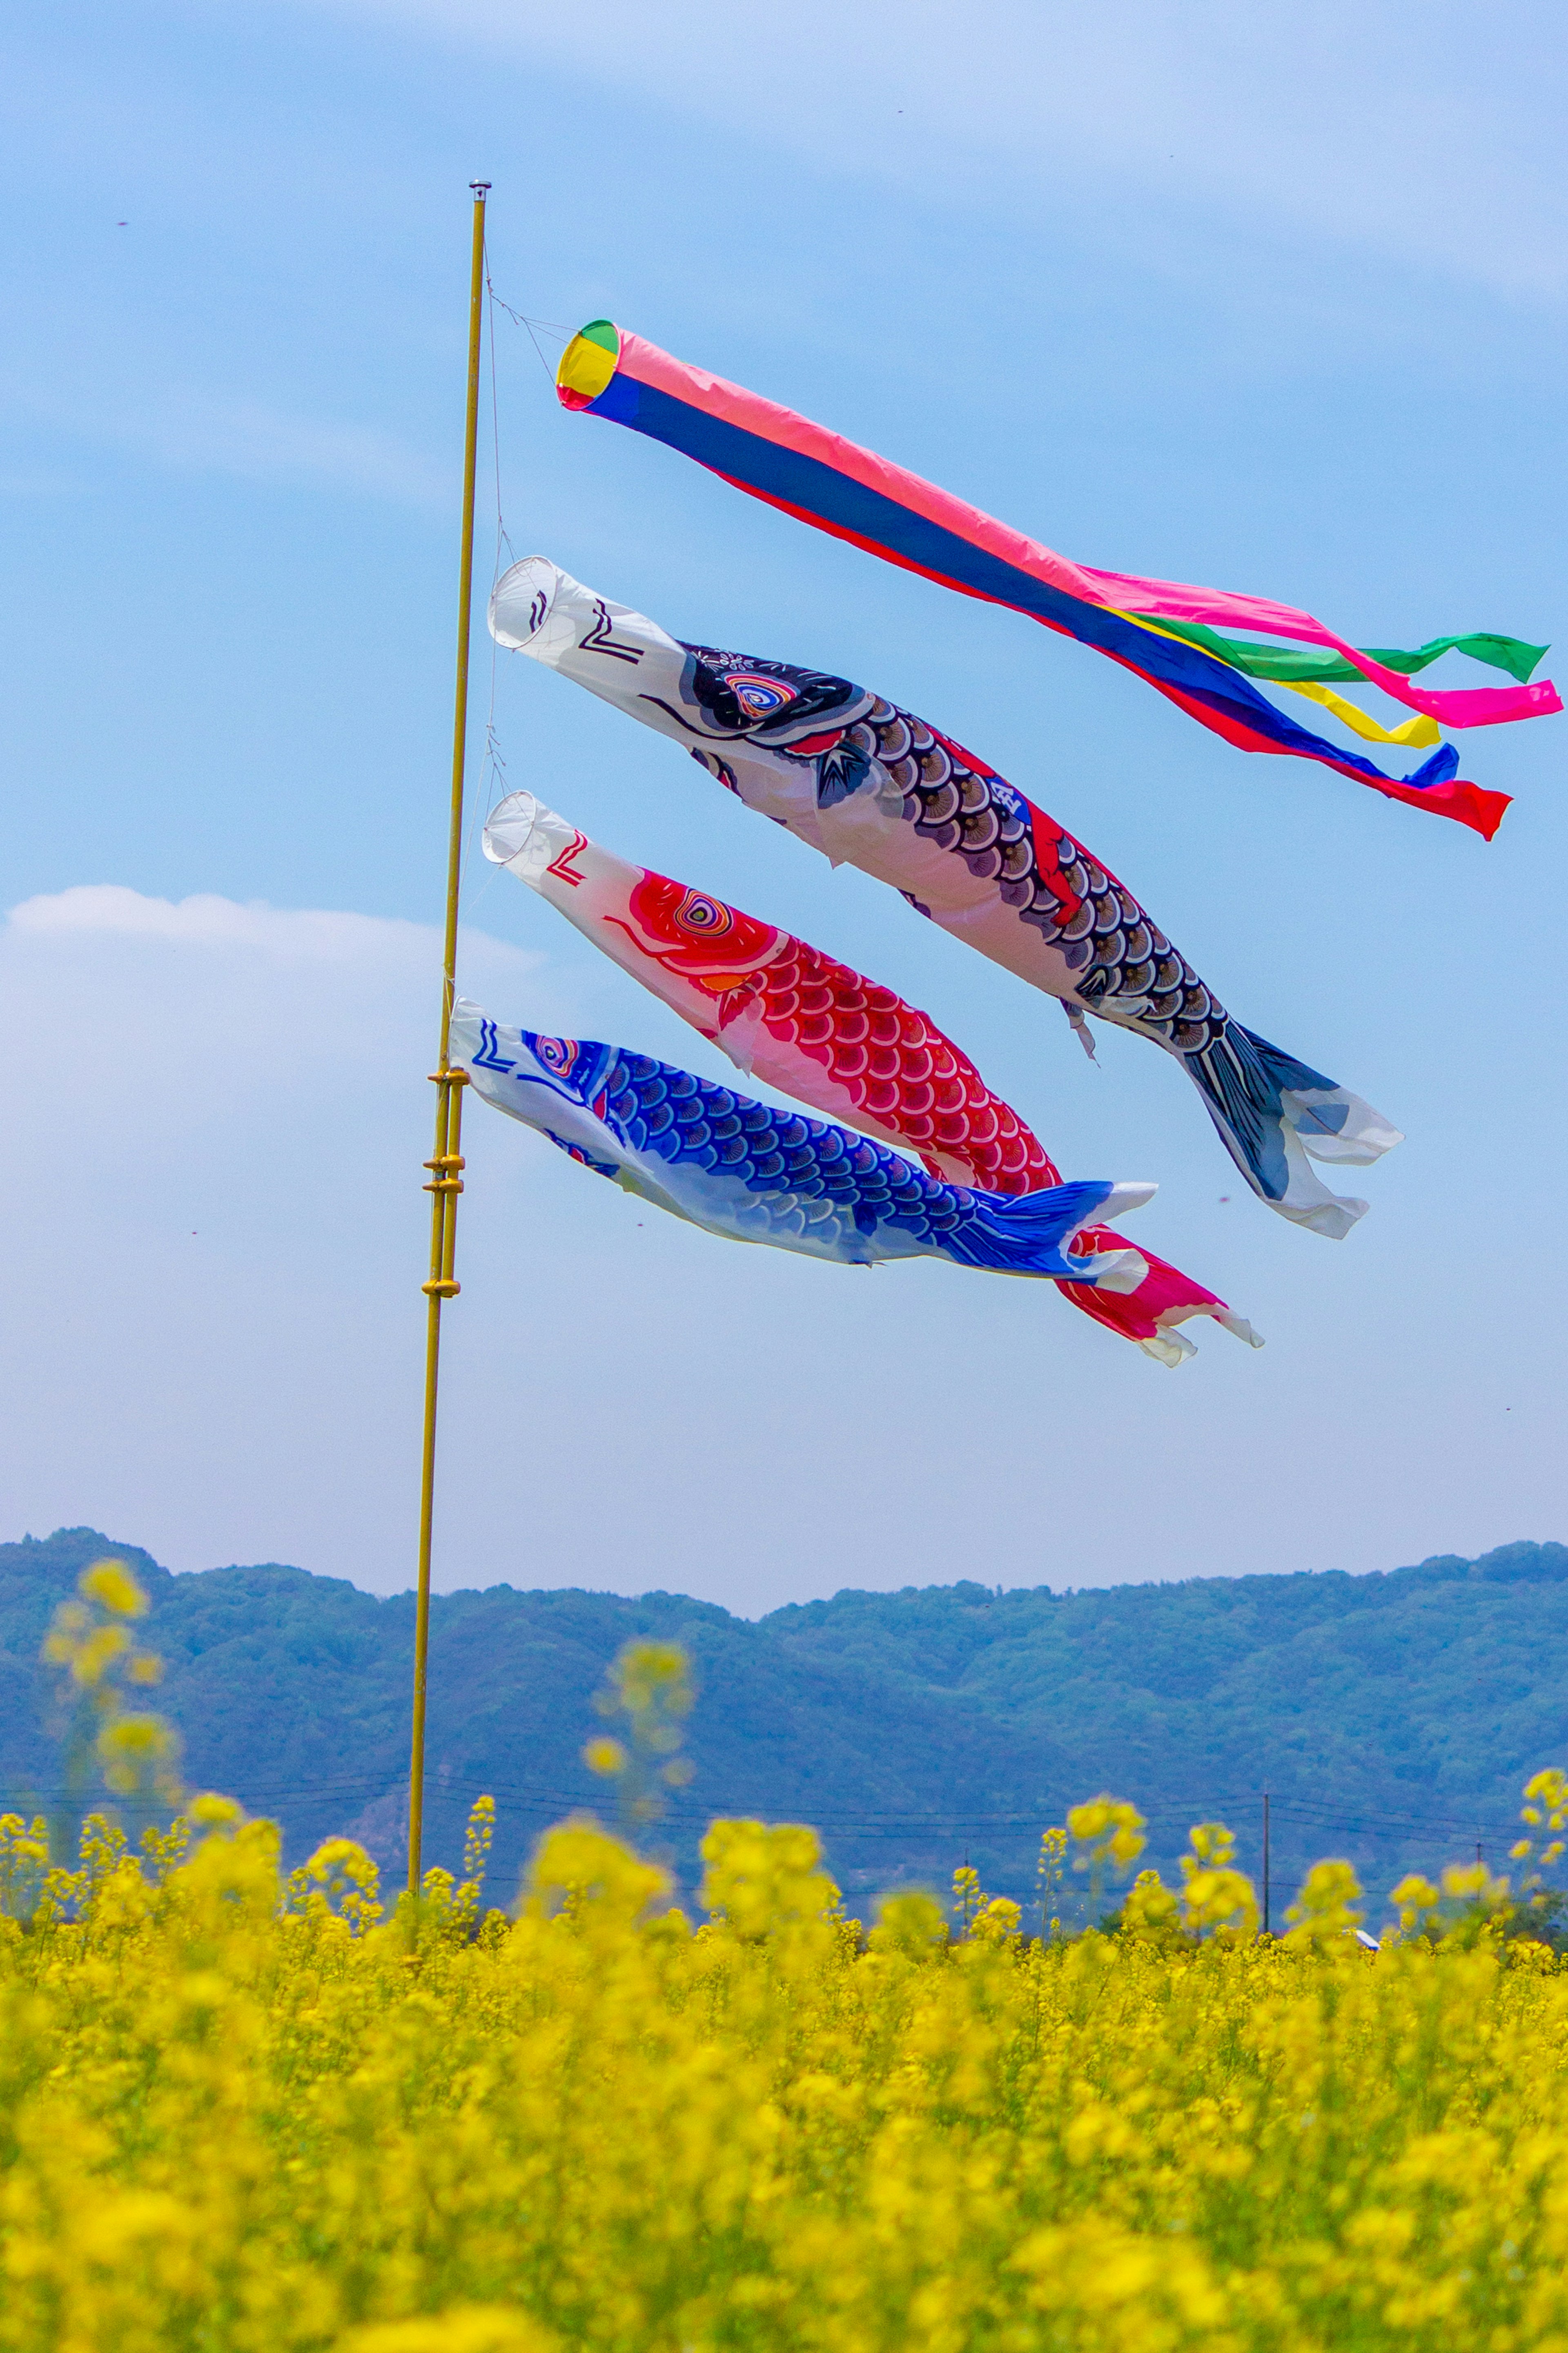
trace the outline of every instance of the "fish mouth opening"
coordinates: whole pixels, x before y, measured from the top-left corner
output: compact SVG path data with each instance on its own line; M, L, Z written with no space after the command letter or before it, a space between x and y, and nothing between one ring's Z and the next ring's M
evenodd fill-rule
M483 853L487 860L502 867L510 864L522 853L529 842L542 811L542 805L531 792L521 788L508 796L494 807L486 822L482 840Z
M487 618L491 638L509 649L524 649L535 639L550 617L563 575L552 559L534 554L511 565L496 583L488 603Z

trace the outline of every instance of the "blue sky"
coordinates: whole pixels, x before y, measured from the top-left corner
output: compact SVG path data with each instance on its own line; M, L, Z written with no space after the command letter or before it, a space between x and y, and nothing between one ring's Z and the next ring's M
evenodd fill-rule
M1231 5L727 7L524 11L502 0L58 5L3 14L5 693L0 1030L16 1141L0 1181L12 1262L0 1356L0 1533L92 1521L185 1568L270 1556L392 1590L412 1577L426 1138L445 820L469 178L490 178L493 283L513 309L568 328L600 313L835 426L1085 561L1285 597L1363 643L1405 644L1456 628L1560 637L1565 191L1561 23L1545 6L1322 6L1310 19ZM786 924L929 1008L1074 1174L1158 1178L1160 1197L1129 1229L1222 1293L1268 1335L1260 1355L1201 1326L1199 1357L1168 1375L1033 1287L921 1263L866 1274L731 1247L645 1210L476 1108L444 1395L438 1582L676 1587L752 1612L841 1585L1068 1584L1395 1562L1562 1533L1563 721L1463 736L1464 773L1519 797L1492 847L1311 766L1234 754L1104 660L799 529L647 443L558 411L532 342L501 315L494 350L500 506L509 536L674 629L857 676L974 744L1114 866L1240 1018L1371 1099L1409 1138L1363 1180L1373 1210L1343 1245L1294 1230L1245 1194L1176 1066L1114 1032L1091 1069L1047 1002L727 803L668 748L482 639L473 682L506 768L611 847ZM623 1039L721 1075L724 1067L523 891L473 861L464 978L502 1018ZM496 545L494 462L479 487L483 577Z

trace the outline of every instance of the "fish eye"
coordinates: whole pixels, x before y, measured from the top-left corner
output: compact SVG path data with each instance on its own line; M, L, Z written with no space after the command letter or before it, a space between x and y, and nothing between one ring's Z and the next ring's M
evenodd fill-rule
M725 673L724 681L747 717L752 720L765 719L773 715L796 699L796 690L784 681L740 671Z
M697 893L688 893L678 913L678 921L683 928L702 933L721 932L729 927L731 918L729 910Z

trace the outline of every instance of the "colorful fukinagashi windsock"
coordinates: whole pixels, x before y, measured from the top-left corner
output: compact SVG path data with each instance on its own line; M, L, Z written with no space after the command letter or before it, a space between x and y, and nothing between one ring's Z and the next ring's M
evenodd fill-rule
M894 886L916 910L1061 1003L1086 1042L1089 1012L1153 1040L1184 1064L1238 1168L1258 1195L1291 1220L1338 1239L1365 1212L1365 1201L1334 1196L1307 1159L1365 1166L1402 1138L1358 1096L1236 1023L1133 897L1079 841L963 746L868 691L831 674L677 641L651 621L586 589L543 557L529 557L502 575L489 603L492 633L683 745L748 807L772 818L835 862L851 864Z
M1355 649L1304 611L1268 599L1100 570L1067 559L915 475L786 408L678 360L608 321L594 322L571 341L559 365L558 394L563 406L620 423L689 456L731 484L803 522L956 591L1015 608L1119 661L1207 728L1245 750L1311 757L1395 799L1455 818L1490 839L1509 798L1458 778L1458 754L1439 742L1437 722L1462 728L1552 713L1562 705L1550 681L1527 682L1545 649L1483 631L1447 637L1411 650ZM1250 683L1255 676L1277 682L1328 709L1366 742L1438 747L1409 777L1395 779L1357 752L1332 744L1287 715ZM1510 687L1432 691L1411 685L1411 675L1454 649L1512 676ZM1419 715L1391 731L1332 691L1333 681L1373 682ZM1258 631L1274 643L1233 639L1217 632L1236 627Z
M727 1239L763 1243L850 1265L931 1255L975 1270L1112 1286L1141 1279L1141 1253L1108 1253L1070 1263L1063 1253L1086 1223L1117 1218L1152 1197L1153 1185L1080 1181L1015 1197L946 1184L888 1148L838 1126L769 1107L679 1069L611 1044L565 1039L501 1028L468 999L454 1008L450 1051L485 1101L543 1134L571 1156L638 1197Z
M604 849L526 790L500 802L486 823L484 851L544 898L599 948L749 1074L883 1143L915 1151L931 1176L988 1192L1018 1196L1060 1186L1062 1176L1017 1113L991 1092L974 1066L923 1012L790 934ZM1142 1252L1146 1271L1134 1288L1113 1293L1075 1282L1060 1285L1071 1303L1170 1366L1194 1351L1175 1327L1192 1316L1210 1314L1239 1337L1259 1345L1253 1329L1214 1294L1152 1253ZM1074 1253L1131 1252L1110 1228L1088 1227L1074 1240Z

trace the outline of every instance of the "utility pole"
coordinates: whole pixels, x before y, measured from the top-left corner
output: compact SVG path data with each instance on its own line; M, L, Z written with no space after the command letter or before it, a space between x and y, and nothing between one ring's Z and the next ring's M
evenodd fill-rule
M1264 1791L1262 1801L1262 1891L1263 1894L1262 1914L1263 1934L1270 1935L1270 1799L1268 1791Z

